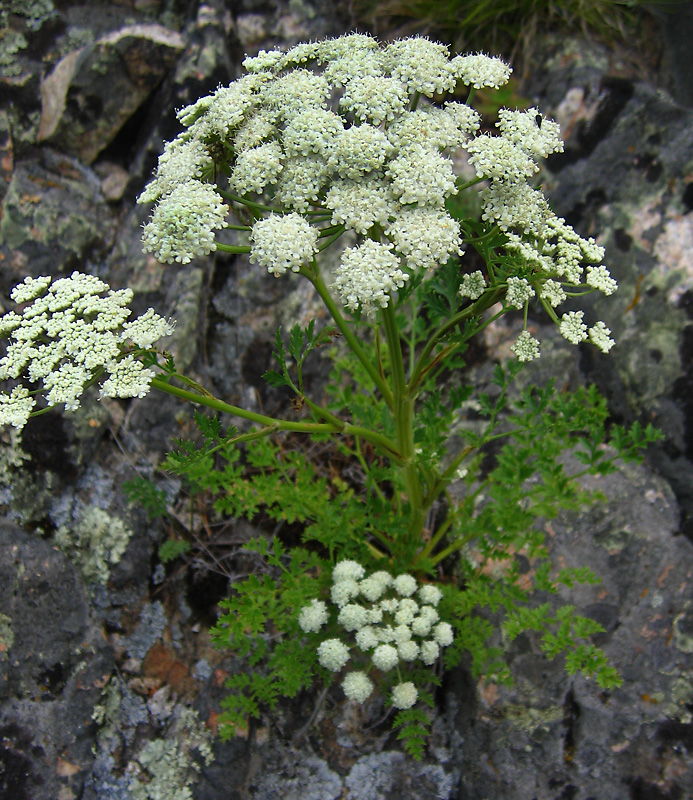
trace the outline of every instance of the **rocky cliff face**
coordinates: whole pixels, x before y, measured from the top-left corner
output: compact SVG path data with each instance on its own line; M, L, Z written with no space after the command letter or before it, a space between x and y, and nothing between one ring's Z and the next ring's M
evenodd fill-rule
M50 413L29 423L20 452L8 439L2 447L0 500L5 515L0 538L0 796L19 800L169 798L436 798L526 800L653 798L682 800L693 783L693 609L693 371L693 128L690 109L657 86L638 80L606 50L584 41L546 41L521 92L562 123L567 153L553 158L543 178L554 207L582 234L597 237L621 289L591 313L611 326L618 344L607 357L567 345L540 316L542 357L534 366L537 382L558 373L568 387L594 381L606 395L616 420L655 422L667 435L645 465L610 477L600 486L609 501L582 514L565 515L547 528L554 555L568 566L587 565L604 578L601 588L573 595L576 605L607 628L601 643L626 680L622 689L608 694L543 660L530 639L515 641L509 654L518 683L512 690L474 683L463 668L448 676L440 696L432 745L422 765L404 758L376 706L356 713L330 694L312 729L304 730L318 697L301 697L230 743L213 742L215 761L205 764L210 740L198 720L214 731L225 677L236 665L209 645L207 629L228 583L228 555L246 534L238 525L212 533L197 519L202 555L185 571L165 573L154 553L164 531L125 502L121 484L136 473L151 474L175 436L186 435L190 418L170 398L151 397L129 404L91 401L70 418ZM268 368L275 325L310 312L312 301L302 284L277 280L224 253L186 267L161 265L141 252L140 232L147 211L133 202L150 176L163 142L178 131L174 110L240 75L242 53L341 33L352 25L328 3L147 0L86 3L10 0L0 10L0 293L28 275L62 275L78 268L135 291L137 313L150 305L178 321L173 345L179 363L236 402L266 407L277 399L260 393L259 375ZM511 321L490 331L476 377L481 385L515 339ZM97 532L75 538L70 561L53 543L56 530ZM104 542L122 542L126 554L105 573ZM173 481L164 487L172 499L180 487Z

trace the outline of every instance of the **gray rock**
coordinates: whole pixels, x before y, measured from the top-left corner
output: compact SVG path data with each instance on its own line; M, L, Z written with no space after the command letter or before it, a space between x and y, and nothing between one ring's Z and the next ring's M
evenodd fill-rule
M690 256L693 249L693 219L691 215L690 174L693 163L693 110L680 106L662 90L630 78L609 75L608 51L596 44L555 41L538 61L544 65L528 79L525 93L562 123L567 152L550 157L545 182L553 207L583 235L594 235L606 249L605 262L620 285L617 294L607 298L594 296L580 301L590 325L600 318L612 329L617 343L607 357L586 346L580 348L580 368L585 378L602 389L616 418L654 423L666 433L666 446L653 450L653 461L672 484L682 508L684 532L693 536L693 406L691 402L691 355L693 279Z
M579 587L563 593L560 599L575 605L579 613L599 620L607 631L595 638L625 679L622 688L606 692L586 679L566 676L560 663L547 662L529 636L509 646L511 669L517 683L509 689L478 685L478 710L472 717L459 717L451 740L462 772L457 795L472 800L488 798L553 800L557 797L616 799L634 795L637 786L650 787L653 796L683 797L693 781L693 765L684 745L691 723L693 657L687 650L692 588L691 571L693 548L684 536L674 536L680 519L675 499L667 484L641 467L629 467L622 472L587 482L590 488L600 488L607 500L585 513L564 515L546 526L552 563L562 566L588 566L602 579L599 587ZM448 713L453 715L467 702L465 695L453 690Z
M39 142L49 141L55 146L80 158L83 163L91 164L98 155L115 137L123 125L148 97L172 67L185 44L181 35L156 24L138 24L124 27L100 37L95 43L66 54L44 79L41 86L42 112L37 138Z
M115 231L114 218L101 193L100 181L94 173L73 159L46 149L39 160L20 163L15 168L4 200L0 225L0 251L4 256L4 281L18 282L28 275L56 275L63 271L84 263L87 259L102 257L111 245Z
M261 797L267 800L337 800L342 796L342 783L338 775L330 769L324 760L308 754L301 754L298 762L291 765L286 762L280 765L278 770L262 770L258 778L250 784L251 796Z
M345 780L347 792L344 796L350 800L388 800L395 797L428 799L441 798L450 798L454 787L452 778L439 764L411 764L409 759L401 752L389 751L362 757L354 764Z
M90 715L113 668L113 657L90 613L87 595L79 574L61 552L39 537L4 522L0 524L0 613L12 635L9 647L0 654L0 794L14 800L56 800L64 791L79 795L84 777L91 768L96 731Z

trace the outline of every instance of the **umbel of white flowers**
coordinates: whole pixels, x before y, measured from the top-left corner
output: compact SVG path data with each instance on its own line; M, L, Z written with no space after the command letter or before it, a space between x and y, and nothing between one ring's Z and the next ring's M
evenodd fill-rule
M344 249L333 283L347 309L371 313L390 304L392 295L418 270L430 271L463 251L459 223L446 211L445 200L460 189L451 158L455 150L465 149L480 181L483 218L497 225L507 236L506 250L518 272L489 282L479 270L463 276L459 295L468 302L505 287L504 306L525 310L524 328L512 348L520 362L538 358L539 343L526 328L528 301L536 296L567 340L576 344L588 339L605 353L615 344L602 321L588 329L581 310L556 315L555 308L568 299L596 290L610 296L618 286L601 262L605 251L591 239L585 240L551 211L541 192L527 182L538 170L537 160L562 149L558 126L533 109L523 112L500 109L497 135L479 132L479 114L456 100L437 104L439 96L463 84L473 89L503 85L512 71L502 61L479 54L451 57L446 47L417 36L381 46L369 36L354 34L332 40L297 45L286 52L265 52L244 62L249 74L178 112L186 130L164 148L155 177L138 200L157 203L144 232L144 247L166 263L186 263L217 248L214 232L226 226L230 208L250 204L255 218L249 233L250 260L277 275L315 265L315 256L341 227L353 230L358 244ZM171 325L152 310L128 324L130 289L113 291L100 279L75 272L68 278L27 278L10 295L21 308L0 317L0 337L11 339L0 365L0 381L24 379L43 388L16 387L0 394L0 425L23 427L42 393L47 404L76 408L85 386L104 377L101 395L139 398L148 392L154 373L141 363L142 352L171 331ZM212 182L225 175L225 188Z
M0 391L0 425L11 425L19 429L24 426L36 404L36 395L43 394L48 407L63 403L68 410L78 409L85 386L103 377L100 396L119 397L142 397L148 392L155 373L142 365L136 351L150 348L158 339L173 332L173 323L157 315L151 308L135 320L127 322L132 310L127 307L134 295L130 289L114 291L104 282L95 277L75 272L69 277L52 281L51 277L27 278L13 289L10 297L22 308L20 314L12 310L0 318L0 338L10 337L5 356L0 360L0 381L25 377L32 383L40 383L43 388L31 392L23 385L16 386L9 394Z
M310 265L329 229L341 225L357 234L357 245L344 249L333 283L346 308L371 313L389 304L390 298L418 270L430 270L463 252L459 223L446 211L445 200L459 190L451 155L464 149L485 187L481 192L483 216L507 234L506 251L522 261L531 277L509 277L507 307L523 308L536 295L565 338L574 343L588 339L605 353L614 345L609 330L601 321L588 330L579 311L557 316L553 309L567 298L597 289L611 295L617 285L600 262L605 251L591 239L585 240L551 210L541 192L527 183L539 171L538 160L563 149L559 126L532 109L526 111L500 110L497 135L479 132L480 114L464 103L439 99L459 87L496 88L506 83L512 70L500 60L480 54L451 56L446 46L419 36L381 45L368 35L352 34L329 40L300 44L286 51L265 51L242 62L249 74L180 110L177 116L186 129L164 148L155 177L139 198L141 203L157 202L143 237L145 248L162 261L186 263L217 248L213 232L226 227L230 203L259 202L249 236L250 259L277 276ZM521 362L539 357L539 344L525 328L512 349ZM490 288L481 272L466 276L460 295L474 300Z
M443 596L439 588L428 584L420 586L412 575L405 574L394 577L384 570L366 576L363 566L353 560L342 560L335 567L332 574L331 602L339 608L337 622L352 639L362 659L368 658L370 666L384 672L418 660L430 666L437 662L441 649L453 643L453 629L447 622L440 621L436 607ZM340 672L351 658L349 646L340 637L323 640L317 649L319 664L334 672ZM374 685L364 670L347 672L341 684L347 698L363 703L372 693ZM315 599L299 612L299 625L306 633L319 632L330 616L326 602ZM418 691L412 682L401 682L392 688L392 705L400 709L408 709L417 702Z

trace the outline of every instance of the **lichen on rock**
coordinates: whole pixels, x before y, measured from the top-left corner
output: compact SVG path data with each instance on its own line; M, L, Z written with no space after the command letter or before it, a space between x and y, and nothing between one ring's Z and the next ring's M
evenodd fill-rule
M87 583L97 582L106 583L110 576L110 568L119 562L125 551L133 532L126 527L122 520L112 516L101 508L85 508L78 517L74 525L61 525L55 535L55 542L79 569Z

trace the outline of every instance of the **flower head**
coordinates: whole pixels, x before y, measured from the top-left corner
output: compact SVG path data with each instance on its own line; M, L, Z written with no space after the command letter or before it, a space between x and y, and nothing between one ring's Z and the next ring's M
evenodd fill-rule
M318 632L328 619L328 613L326 603L313 598L310 605L302 608L299 617L299 626L306 632Z
M611 331L602 321L598 321L593 327L589 329L588 333L590 341L604 353L608 353L615 343L613 339L610 338Z
M506 301L508 305L517 308L523 308L529 299L535 294L528 281L524 278L510 276L507 281L508 285L506 296Z
M355 561L351 560L342 560L335 565L332 574L332 579L334 584L347 580L357 581L364 577L365 571L362 565Z
M350 603L342 607L338 617L338 621L346 631L358 631L368 623L369 617L367 609L357 604Z
M398 652L396 648L389 644L380 644L373 653L372 660L374 666L383 671L388 671L398 664L399 658Z
M410 708L415 704L418 698L418 692L415 686L412 682L405 682L395 686L392 691L392 703L394 707L403 710Z
M485 279L482 272L477 270L477 271L463 275L458 294L462 297L467 297L472 300L476 300L485 292L487 287Z
M334 284L344 303L347 307L354 310L361 307L368 313L373 313L377 307L386 307L390 300L390 293L403 286L409 276L401 270L399 259L392 252L392 245L385 245L368 239L361 245L346 249L342 255L340 266L337 271Z
M409 94L419 93L428 96L450 91L455 87L456 79L450 68L448 48L444 45L434 42L422 37L413 37L392 42L386 49L385 55L391 74L405 85Z
M320 664L327 669L334 672L338 672L342 669L349 659L349 648L337 639L329 639L321 643L318 648L318 659Z
M430 584L426 584L418 590L418 595L422 603L437 606L442 598L442 592L437 586Z
M229 210L212 186L192 179L175 187L171 192L161 197L156 206L151 220L144 228L143 242L145 251L153 253L157 259L165 263L178 262L186 265L194 258L208 254L216 249L216 245L213 231L227 226L225 219Z
M534 360L538 358L540 354L539 347L539 341L531 336L527 330L523 330L520 334L516 342L510 348L520 362L526 362Z
M364 672L357 671L347 673L342 683L342 687L346 696L351 700L354 700L359 703L363 703L372 694L374 687L373 683Z
M396 577L393 582L394 590L400 595L404 597L409 597L414 594L417 588L417 584L416 579L412 576L407 574L403 574Z
M25 377L32 383L41 382L43 395L48 406L64 404L67 410L77 410L86 384L101 372L105 377L100 390L101 396L120 397L141 397L148 393L155 372L146 368L133 352L134 348L148 349L157 341L173 332L173 324L149 310L131 322L126 322L132 311L127 307L133 296L132 290L111 290L108 284L93 276L73 272L70 276L53 281L50 277L28 278L11 292L12 299L25 305L20 314L12 311L0 318L0 334L10 338L5 355L0 361L0 380ZM36 405L36 398L24 387L16 387L8 394L0 393L0 423L22 428Z
M487 87L498 88L507 82L513 70L500 59L480 53L475 55L458 56L452 59L450 66L451 72L464 83L478 89Z
M584 312L579 311L575 312L569 312L563 315L560 325L560 329L561 335L573 344L578 344L587 338L587 327L583 322Z
M250 261L265 267L277 277L288 270L298 272L301 266L312 258L317 249L318 232L302 217L295 212L284 216L273 215L254 224L251 234L251 244Z

